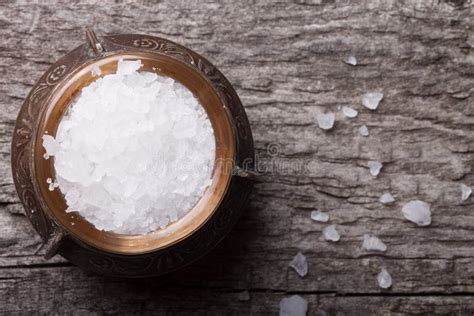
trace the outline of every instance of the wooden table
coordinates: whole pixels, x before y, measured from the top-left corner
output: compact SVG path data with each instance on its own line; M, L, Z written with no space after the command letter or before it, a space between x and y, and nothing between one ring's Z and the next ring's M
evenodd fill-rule
M170 1L154 4L150 1L84 1L23 1L0 2L0 314L41 313L78 314L214 314L218 315L277 314L281 298L297 293L308 301L310 315L359 314L451 313L470 314L474 313L474 197L461 202L461 182L474 187L474 59L473 8L469 1L327 1L291 3L233 3ZM189 268L159 279L131 281L105 278L83 272L58 256L46 262L40 240L25 218L14 188L10 168L10 142L16 115L32 85L55 60L84 41L84 28L93 25L99 35L119 33L141 33L164 37L185 45L207 57L227 75L243 101L253 130L260 168L268 171L256 188L250 205L234 230L215 251ZM401 210L405 202L418 198L429 203L433 211L432 225L422 228L404 219ZM310 212L316 209L328 212L341 235L341 241L334 243L323 241L321 231L327 225L311 221ZM364 233L374 233L388 245L384 254L369 253L360 247ZM305 254L309 262L309 274L301 279L287 264L299 250ZM370 90L382 90L385 98L375 112L361 106L361 95ZM332 130L326 132L316 127L315 116L320 111L337 112L337 122ZM385 266L394 279L392 288L384 291L377 286L376 275ZM367 160L379 160L385 165L377 179L368 173ZM355 107L360 114L354 119L344 118L338 107L345 105ZM397 200L390 206L381 205L377 198L389 190ZM352 54L358 58L358 66L344 64L343 59ZM358 136L358 127L368 125L369 137Z

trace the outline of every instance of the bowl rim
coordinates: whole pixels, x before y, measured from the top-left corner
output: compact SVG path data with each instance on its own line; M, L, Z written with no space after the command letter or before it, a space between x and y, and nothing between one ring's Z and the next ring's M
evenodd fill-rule
M34 131L32 157L33 168L38 196L46 211L67 234L90 246L107 252L126 255L134 255L150 253L169 247L187 238L209 221L212 216L221 204L229 187L234 166L237 149L232 118L229 114L221 97L207 77L186 63L179 61L168 56L139 50L128 49L121 51L108 52L97 58L75 66L54 89L46 101L37 126ZM90 74L91 69L97 65L103 67L108 64L115 63L121 58L129 60L153 60L168 61L177 64L198 76L205 83L215 99L219 101L222 112L219 118L225 117L228 129L231 134L231 159L232 164L228 166L223 166L226 170L225 186L219 190L218 198L214 203L211 211L204 212L206 216L200 218L199 222L193 222L198 211L195 207L203 208L202 202L204 197L208 196L211 188L216 189L214 177L209 187L193 208L175 222L162 229L143 235L116 234L112 232L99 231L92 225L87 229L92 232L96 239L84 235L79 228L83 228L82 221L88 222L77 213L67 213L63 210L58 210L53 204L51 199L56 190L51 193L47 188L45 177L43 165L44 159L40 153L43 149L41 140L49 117L63 97L66 91L83 76ZM73 226L67 224L60 213L73 214L74 222L78 224ZM109 245L110 238L114 238L119 241L120 245ZM213 176L216 169L218 157L216 153L213 169ZM204 108L213 125L214 133L216 132L213 120L209 116L208 108ZM177 79L173 78L186 87L191 90L187 84ZM185 230L178 230L183 223L187 224ZM62 113L70 106L72 100L70 100ZM228 155L224 161L228 165L229 159ZM207 106L200 101L203 107ZM218 145L216 139L216 152ZM76 89L76 94L81 91ZM51 165L53 159L49 159Z

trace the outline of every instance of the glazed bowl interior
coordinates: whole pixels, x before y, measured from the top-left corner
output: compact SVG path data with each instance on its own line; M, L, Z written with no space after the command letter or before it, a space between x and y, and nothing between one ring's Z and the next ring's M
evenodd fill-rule
M189 236L208 221L220 204L230 183L235 155L235 142L232 125L221 100L207 78L201 73L187 65L167 56L143 52L128 52L123 54L111 54L79 68L58 85L41 117L35 138L33 163L40 195L47 209L59 225L71 235L91 246L108 252L133 255L156 251L172 245ZM216 144L215 160L212 175L211 183L201 198L193 208L177 221L162 229L143 235L129 235L103 231L97 229L76 212L66 213L67 204L59 188L49 192L47 181L49 177L55 180L54 157L47 159L43 158L45 151L42 145L42 136L46 133L55 137L60 121L69 107L80 93L81 89L97 79L90 71L97 65L101 68L102 76L116 72L117 64L119 59L130 60L141 59L143 66L139 71L147 71L170 77L181 83L191 91L204 108L211 122L214 132Z

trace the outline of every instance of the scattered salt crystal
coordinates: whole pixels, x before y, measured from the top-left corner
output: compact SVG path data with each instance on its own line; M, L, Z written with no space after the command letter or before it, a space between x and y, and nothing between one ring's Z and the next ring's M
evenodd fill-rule
M238 300L241 301L249 301L250 299L250 295L249 291L245 290L246 291L243 291L239 293L238 294Z
M329 219L329 214L326 213L321 211L312 211L310 216L312 220L322 222L327 222Z
M43 134L43 145L48 155L55 156L54 165L57 181L49 183L49 190L59 187L64 196L68 207L67 212L77 211L98 229L124 234L144 234L164 227L184 216L199 200L208 186L215 158L215 139L212 127L204 109L190 91L182 85L170 78L147 72L137 72L142 66L141 60L131 61L118 61L117 74L108 74L85 87L74 101L60 123L55 137Z
M344 115L347 117L352 118L356 117L358 115L358 111L350 107L344 106L343 106L342 110Z
M431 221L431 212L429 204L419 200L415 200L407 203L402 207L402 212L405 218L415 223L419 226L426 226L430 225Z
M47 178L46 182L48 185L48 190L50 191L54 191L55 188L59 187L59 183L55 181L53 183L53 180L51 178Z
M336 229L335 225L331 225L323 229L323 236L325 239L326 240L336 242L340 240L340 236Z
M368 129L366 125L364 125L359 128L359 133L360 135L365 137L369 135L369 133Z
M391 276L385 268L382 268L380 273L378 274L377 279L379 287L386 289L390 288L392 284L392 278Z
M345 58L344 57L344 61L347 65L348 64L355 66L357 65L357 60L355 56L350 55Z
M380 102L383 98L383 93L377 92L370 92L365 94L364 94L362 98L362 104L369 109L374 110L376 110Z
M463 201L467 200L472 193L472 188L464 184L461 184L461 188L462 194L461 198Z
M283 298L280 302L280 310L279 315L282 316L305 316L307 312L308 306L307 302L305 299L298 295L294 295L289 297Z
M387 247L386 246L380 239L373 235L365 234L364 235L363 244L363 248L370 251L379 251L383 252L386 251Z
M385 193L379 198L379 202L383 204L389 204L394 202L395 200L391 193Z
M46 153L44 153L43 156L44 159L47 160L49 159L49 155Z
M296 256L290 261L289 266L295 270L299 276L303 277L307 274L308 270L308 264L305 256L300 252L298 252Z
M335 114L333 113L319 113L317 116L317 120L318 124L321 129L328 130L332 128L334 124L335 118Z
M92 76L100 76L102 73L100 67L96 64L94 65L93 66L91 72Z
M378 161L369 161L368 163L368 167L371 175L375 177L379 174L381 169L382 169L383 165Z

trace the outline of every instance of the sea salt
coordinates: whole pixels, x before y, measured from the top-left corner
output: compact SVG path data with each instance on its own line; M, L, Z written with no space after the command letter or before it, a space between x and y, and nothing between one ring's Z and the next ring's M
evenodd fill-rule
M462 191L461 197L462 201L464 201L468 199L472 193L472 188L464 184L461 184L461 193Z
M419 200L415 200L407 203L402 207L402 212L405 218L415 223L419 226L427 226L431 224L431 212L429 204Z
M308 264L305 256L300 252L298 252L296 256L290 261L289 266L290 267L294 269L299 276L303 277L307 274L308 270Z
M336 229L335 225L331 225L323 229L323 236L325 239L326 240L336 242L340 240L340 236Z
M378 274L377 279L379 287L386 289L390 288L392 285L392 278L388 271L384 268L382 268L380 273Z
M365 94L364 94L362 98L362 104L366 107L371 110L376 110L379 104L383 98L383 93L377 92L370 92Z
M282 316L305 316L307 312L308 308L308 305L306 300L300 296L298 295L294 295L289 297L283 298L280 302L280 310L279 315Z
M375 177L379 174L381 169L382 169L383 165L378 161L369 161L367 165L368 165L369 171L371 175Z
M368 129L366 125L364 125L360 127L359 130L358 129L360 135L366 137L370 134L369 133Z
M391 193L387 193L389 192L385 193L379 198L379 202L383 204L389 204L394 202L395 200Z
M241 301L249 301L250 299L250 294L248 290L245 290L239 293L238 294L238 300Z
M95 76L100 76L102 73L100 68L96 63L92 68L91 72L92 76L97 77Z
M344 57L344 62L347 64L354 66L358 65L357 64L357 60L355 56L350 55L345 58Z
M318 124L321 129L328 130L332 128L334 124L335 118L335 114L333 113L319 113L317 116L317 120Z
M42 138L43 142L43 146L46 152L45 154L49 157L49 156L53 156L57 154L57 153L60 149L60 146L51 135L43 135Z
M382 252L386 251L387 248L385 244L377 237L373 235L365 234L364 233L363 242L363 248L370 251L378 251Z
M54 191L55 188L59 187L59 183L57 182L47 182L49 183L48 188L49 191Z
M312 220L322 222L327 222L329 219L329 214L326 213L321 211L312 211L310 216Z
M350 107L344 106L343 106L342 110L344 115L347 117L352 118L356 117L358 115L358 111Z
M117 73L103 76L83 89L60 123L55 139L49 135L43 135L43 145L48 155L53 156L57 183L68 205L67 212L77 211L98 229L125 234L143 234L165 227L185 215L199 200L209 184L215 155L215 139L210 122L204 110L192 93L173 79L148 72L139 72L142 64L138 61L119 61Z

